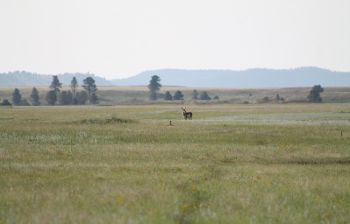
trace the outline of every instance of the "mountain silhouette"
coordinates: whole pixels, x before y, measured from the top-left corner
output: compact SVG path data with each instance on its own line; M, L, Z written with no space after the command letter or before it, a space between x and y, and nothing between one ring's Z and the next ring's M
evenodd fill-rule
M162 86L182 86L204 88L272 88L295 87L309 87L318 84L325 86L337 87L346 86L350 86L350 72L341 72L333 71L316 67L302 67L294 69L250 69L238 71L232 70L195 70L169 69L149 70L128 78L109 80L93 74L87 73L66 73L57 75L62 85L69 85L73 77L76 77L81 86L82 80L90 76L94 78L98 86L147 86L152 75L158 75L161 79ZM23 86L49 86L52 80L52 75L43 75L22 71L15 71L17 72L0 73L0 86L18 87Z
M270 88L293 87L306 87L318 84L325 86L350 86L350 72L340 72L332 71L315 67L300 67L302 68L290 69L251 69L239 71L229 70L192 70L170 69L166 69L146 71L130 78L113 80L111 81L115 85L127 86L134 85L147 85L152 75L158 75L161 79L162 85L184 86L193 87L235 88Z
M49 86L52 80L52 75L44 75L23 71L16 71L14 72L4 73L0 73L0 86L18 87L25 86ZM82 85L84 79L90 76L93 77L97 85L104 86L113 85L110 81L90 73L65 73L63 74L58 74L58 78L63 85L69 85L73 77L76 77L79 85Z

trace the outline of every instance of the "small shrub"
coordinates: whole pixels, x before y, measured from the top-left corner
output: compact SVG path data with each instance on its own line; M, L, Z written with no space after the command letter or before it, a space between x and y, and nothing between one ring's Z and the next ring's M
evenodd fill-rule
M10 100L5 99L1 102L1 106L12 106L12 104L8 101Z
M176 91L173 97L173 100L184 100L184 96L182 92L178 90L179 91Z
M200 96L200 100L211 100L211 99L206 91L205 91L203 92L202 92Z
M126 123L132 123L135 121L128 119L124 119L113 117L109 118L103 119L96 118L86 119L81 120L80 123L85 124L109 124Z
M30 104L27 99L22 99L21 103L19 104L22 106L30 106Z
M165 95L164 96L164 100L170 101L174 99L173 98L169 91L166 91Z

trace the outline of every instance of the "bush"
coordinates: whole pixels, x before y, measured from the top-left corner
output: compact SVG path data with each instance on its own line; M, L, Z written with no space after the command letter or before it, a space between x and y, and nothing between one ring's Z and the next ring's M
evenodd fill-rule
M164 96L164 100L170 101L174 99L173 98L169 91L166 91L165 95Z
M12 104L8 101L10 100L5 99L1 102L1 106L12 106Z
M178 91L175 92L173 99L176 100L184 100L184 96L182 92L178 90Z
M206 91L205 91L203 92L202 92L200 96L200 100L211 100L211 99Z
M76 97L77 104L82 105L86 104L86 103L88 99L88 95L86 91L79 91L81 92L77 92Z
M72 91L61 91L59 95L59 99L58 100L60 105L69 105L73 104L73 96L71 92Z
M21 103L19 104L22 106L30 106L31 104L26 100L28 99L22 99Z
M267 103L271 102L271 99L267 96L264 97L260 100L258 100L258 103Z
M91 104L98 104L99 100L97 95L95 94L97 93L92 93L89 100Z

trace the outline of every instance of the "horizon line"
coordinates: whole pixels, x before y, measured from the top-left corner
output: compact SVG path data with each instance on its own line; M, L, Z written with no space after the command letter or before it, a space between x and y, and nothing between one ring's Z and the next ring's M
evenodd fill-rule
M58 76L70 74L76 74L87 75L89 74L96 77L102 78L108 81L114 80L118 80L127 79L146 72L158 71L162 70L191 71L230 71L239 72L253 70L277 70L275 71L282 70L296 70L300 69L311 68L325 70L332 72L336 72L349 73L350 71L339 70L335 70L323 67L315 66L298 66L300 67L278 68L258 67L254 67L243 69L231 69L209 68L205 69L187 68L163 68L147 69L130 76L118 78L107 78L101 74L88 71L89 72L60 72L55 74L51 74L35 72L28 70L15 70L4 72L0 72L0 75L9 74L18 72L21 73L25 72L26 73L30 73L34 75L47 76L53 76L57 75Z

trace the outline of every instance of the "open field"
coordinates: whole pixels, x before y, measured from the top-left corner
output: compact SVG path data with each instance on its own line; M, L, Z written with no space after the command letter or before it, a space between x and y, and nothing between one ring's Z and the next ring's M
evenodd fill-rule
M291 104L227 105L194 105L189 107L194 114L194 121L183 121L179 105L161 105L94 107L26 107L0 108L0 223L349 223L350 216L350 104ZM175 126L168 126L170 119Z
M221 103L240 104L244 102L247 103L259 103L264 97L268 97L272 103L273 102L277 94L284 98L286 102L304 102L312 87L308 88L291 88L269 89L203 89L197 88L198 92L207 91L211 98L218 95L220 99L219 101L211 101L208 103ZM147 104L151 103L148 99L148 90L146 86L123 87L110 87L100 86L98 91L98 95L100 100L100 104L107 105L124 105ZM350 103L350 87L325 87L324 91L321 95L325 103ZM191 99L193 88L181 87L173 87L165 86L167 87L162 87L160 93L165 93L165 91L170 91L172 95L178 90L182 91L186 102L189 103L194 103ZM15 88L0 88L0 100L5 99L11 100L11 95L14 89ZM38 87L41 102L43 105L47 104L45 97L49 87ZM23 97L30 101L30 95L32 88L27 87L19 88ZM157 103L165 103L169 104L171 102L160 99ZM62 90L70 90L66 85ZM181 103L173 101L176 104ZM196 102L200 104L205 102Z

